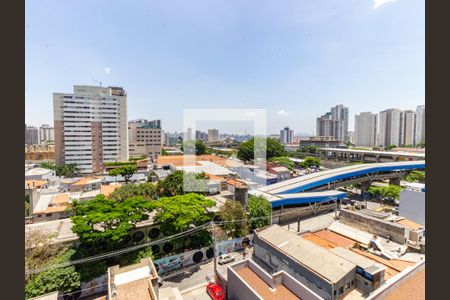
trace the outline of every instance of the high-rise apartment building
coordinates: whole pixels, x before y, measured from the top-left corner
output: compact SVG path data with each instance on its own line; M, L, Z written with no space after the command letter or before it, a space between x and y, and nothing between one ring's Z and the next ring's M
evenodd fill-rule
M415 134L415 145L426 142L425 141L425 105L421 105L416 107L416 115Z
M413 146L414 144L415 130L416 116L414 111L410 110L405 110L407 111L402 111L401 115L400 134L400 146Z
M348 116L349 112L348 107L344 107L343 105L338 105L331 108L331 111L316 119L316 136L332 136L338 140L348 142Z
M279 140L280 138L280 143L285 144L292 143L293 141L294 132L288 127L284 127L284 129L282 130L280 130L280 135Z
M140 119L136 120L128 121L129 150L130 157L138 157L143 156L152 157L156 157L162 153L162 146L164 143L164 136L161 127L161 120L157 120L149 121L145 119Z
M54 142L54 128L49 126L48 124L44 124L39 127L39 139L40 143L47 142Z
M398 146L402 144L400 135L401 127L401 120L402 112L398 109L388 109L379 113L379 136L378 145L385 147L392 144Z
M219 141L219 130L217 129L208 129L208 142L214 142Z
M27 126L25 123L25 145L32 145L39 144L39 137L38 128L34 126Z
M75 84L73 93L53 93L55 140L55 160L57 165L76 163L80 171L84 174L102 172L104 162L128 161L129 156L128 151L127 96L125 90L120 87L83 86Z
M203 131L196 130L195 135L195 139L197 140L201 140L205 142L209 141L208 140L208 134L205 132L201 132Z
M358 146L371 147L375 147L377 140L378 118L377 114L373 114L370 112L363 112L358 115L355 115L355 129L353 143Z

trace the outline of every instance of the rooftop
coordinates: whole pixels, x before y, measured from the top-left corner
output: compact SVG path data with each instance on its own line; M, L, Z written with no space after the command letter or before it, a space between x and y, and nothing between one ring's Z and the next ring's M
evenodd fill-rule
M327 249L329 249L337 247L350 248L355 245L356 241L331 231L327 230L321 230L316 232L303 234L302 237L314 243Z
M83 177L77 181L71 184L72 185L74 186L83 185L91 184L101 182L101 177L95 176L85 176L87 177Z
M273 225L256 233L263 240L271 244L280 251L283 252L301 264L306 266L330 281L331 283L336 283L355 268L356 265L305 239L287 230L283 229L277 225Z
M418 230L423 228L425 227L408 219L404 218L405 219L398 220L396 223L404 226L410 229L414 230Z
M395 289L385 296L384 300L394 300L401 299L416 300L420 300L425 299L425 265L422 269L412 275L404 281L399 284Z
M113 192L117 189L123 185L120 184L112 184L108 185L101 185L100 192L102 194L106 197L107 197Z
M276 300L281 299L285 300L298 299L302 299L298 297L283 285L278 285L274 290L253 271L247 266L236 272L244 281L256 291L256 293L266 300Z
M66 210L70 201L70 193L64 193L62 194L46 194L41 196L33 210L33 214L40 214L47 213L62 212Z
M38 188L48 183L47 182L46 180L25 180L25 188L27 189L31 189Z
M48 174L55 171L52 170L43 168L37 167L39 168L34 168L29 170L25 172L25 176L29 176L44 175Z

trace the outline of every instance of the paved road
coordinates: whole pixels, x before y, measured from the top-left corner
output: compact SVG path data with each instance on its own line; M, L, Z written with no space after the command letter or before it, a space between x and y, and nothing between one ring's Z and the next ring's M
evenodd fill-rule
M212 260L204 264L186 268L192 273L190 274L182 273L178 275L172 276L169 278L163 279L162 287L177 287L182 292L187 289L208 282L208 278L213 279L214 277L214 264L213 260ZM226 274L226 268L232 263L227 263L229 264L221 265L217 264L218 271L222 273L222 274ZM236 261L241 261L243 258L242 252L234 252L232 254ZM247 251L247 258L251 256L253 250L252 248Z

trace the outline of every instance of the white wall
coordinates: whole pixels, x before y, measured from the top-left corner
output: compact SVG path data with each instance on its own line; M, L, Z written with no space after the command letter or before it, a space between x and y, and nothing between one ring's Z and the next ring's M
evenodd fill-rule
M408 190L402 190L400 193L399 215L411 220L424 226L425 226L425 192L419 192Z

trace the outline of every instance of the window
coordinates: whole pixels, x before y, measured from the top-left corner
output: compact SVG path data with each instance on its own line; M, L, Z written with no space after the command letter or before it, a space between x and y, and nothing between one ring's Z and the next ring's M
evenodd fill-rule
M52 213L46 213L47 218L48 217L52 216Z
M339 290L339 294L342 294L344 291L344 287L340 287Z

